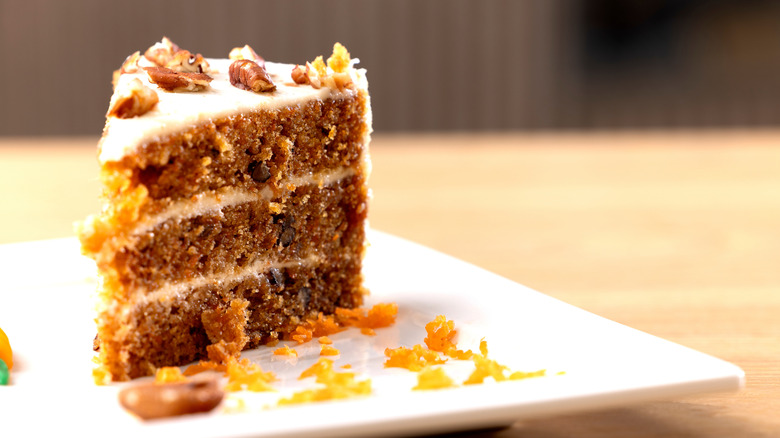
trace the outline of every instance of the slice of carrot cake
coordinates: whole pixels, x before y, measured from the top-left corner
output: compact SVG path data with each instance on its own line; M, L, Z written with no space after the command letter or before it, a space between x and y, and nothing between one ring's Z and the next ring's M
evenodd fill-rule
M87 219L79 228L83 252L96 260L100 283L95 348L99 350L100 375L117 381L153 374L157 367L183 364L206 357L218 358L282 339L307 317L361 305L364 293L361 274L367 212L371 112L365 72L354 67L355 62L343 46L336 44L331 57L297 65L266 62L248 46L232 50L229 59L208 59L180 48L166 38L143 52L133 53L114 75L114 90L98 152L104 202L103 212Z

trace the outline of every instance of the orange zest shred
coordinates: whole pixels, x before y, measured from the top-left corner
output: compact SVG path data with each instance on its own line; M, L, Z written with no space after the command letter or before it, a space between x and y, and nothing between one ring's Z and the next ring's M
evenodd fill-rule
M94 356L92 360L95 365L92 371L92 376L95 384L99 386L103 386L107 385L111 383L111 375L107 368L101 365L99 359Z
M392 367L404 368L413 371L421 371L426 367L433 364L441 364L446 362L446 359L441 357L437 352L427 349L420 344L416 344L412 349L403 346L393 349L389 348L385 349L385 354L388 358L383 365L387 368Z
M274 350L273 354L279 356L292 356L296 357L298 356L298 352L294 349L290 348L289 346L285 345Z
M320 355L323 356L335 356L340 354L340 351L334 347L330 345L323 344L321 348Z
M488 349L486 340L483 337L480 342L479 348L481 356L487 357L488 353Z
M361 329L361 333L368 335L375 335L374 329L387 327L395 323L398 307L396 303L380 303L367 310L362 308L349 309L345 308L336 308L335 315L326 315L319 313L316 318L310 318L295 328L289 337L300 344L308 342L314 338L325 337L342 331L349 327L355 327Z
M202 372L209 371L226 372L226 366L212 361L201 360L199 363L188 366L183 373L184 376L190 376L195 375Z
M545 369L530 372L516 371L511 373L508 377L509 380L520 380L530 378L543 377L547 374Z
M345 327L342 327L333 315L324 315L321 311L315 319L309 319L295 329L290 337L300 344L310 341L315 337L328 336L339 332L345 330Z
M427 368L418 373L417 378L418 382L416 386L411 389L415 390L427 390L448 388L456 386L454 380L446 374L443 368L439 367L435 368Z
M337 399L342 399L371 394L371 379L359 380L355 380L355 374L350 372L338 372L333 369L333 361L326 358L320 358L316 363L306 370L301 373L299 379L304 379L308 377L315 377L315 382L322 386L318 388L305 390L293 393L290 397L280 399L278 405L287 405Z
M398 306L394 303L380 303L375 305L367 311L362 308L351 309L337 308L335 312L339 323L348 327L354 327L362 329L374 329L387 327L395 323L395 319L398 311Z
M231 357L226 362L226 373L228 377L228 382L225 388L226 391L236 391L247 390L255 392L272 391L276 390L270 384L277 379L272 372L264 372L259 365L252 362L247 359L238 360Z
M169 383L182 382L187 380L187 378L182 372L180 368L176 367L169 366L167 367L162 367L157 369L155 376L155 382L160 384Z
M455 345L452 340L458 332L454 327L454 322L446 319L445 315L438 315L434 320L425 325L427 335L424 339L425 343L430 350L438 351L443 353L450 349L454 349Z
M454 321L446 319L445 315L439 315L432 321L425 325L427 335L424 339L425 344L432 350L441 352L455 359L463 360L467 360L471 358L473 354L470 350L466 351L458 350L453 340L457 334L457 330L454 327Z
M475 369L467 379L462 383L466 385L483 383L486 378L491 377L497 382L507 380L505 373L508 369L506 366L501 365L496 361L480 355L474 355L472 359L475 365Z
M294 340L301 344L310 341L313 337L313 331L303 325L300 325L293 331L290 337Z

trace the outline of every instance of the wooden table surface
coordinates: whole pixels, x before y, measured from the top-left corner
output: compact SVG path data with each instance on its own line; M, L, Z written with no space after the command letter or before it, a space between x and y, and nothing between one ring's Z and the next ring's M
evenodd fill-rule
M374 194L370 217L372 227L426 244L602 316L735 363L745 370L747 379L745 390L633 405L609 410L527 422L505 430L477 432L481 436L520 437L780 437L780 131L728 131L724 132L657 132L476 135L375 135L372 150L374 169L371 181ZM1 243L70 236L73 222L98 209L95 152L96 138L36 139L0 139Z

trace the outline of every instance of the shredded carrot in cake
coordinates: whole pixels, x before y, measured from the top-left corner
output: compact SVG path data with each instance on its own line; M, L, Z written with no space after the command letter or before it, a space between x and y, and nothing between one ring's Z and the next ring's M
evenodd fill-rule
M318 338L318 342L321 344L325 344L329 345L333 343L333 342L329 337L325 336L322 336Z
M294 349L290 348L289 346L285 345L285 346L277 348L273 353L274 355L285 356L292 356L296 357L298 356L298 352Z
M322 386L318 388L305 390L294 393L289 397L280 399L278 405L286 405L319 401L338 399L342 399L371 394L371 379L360 380L356 380L354 373L348 372L338 372L333 369L333 361L325 358L320 358L320 360L306 370L302 372L299 378L304 379L310 377L315 377L315 382Z
M161 384L165 383L169 383L182 382L187 380L187 378L182 372L180 368L176 367L162 367L157 369L155 376L155 382Z
M376 334L375 329L365 327L360 329L361 334L368 336L375 336Z
M340 351L330 345L322 345L320 355L323 356L335 356L340 354Z
M421 371L417 376L418 382L416 386L411 389L415 390L427 390L447 388L456 386L454 380L446 374L443 368L440 367L436 368L427 368Z
M429 365L446 363L446 359L441 357L438 352L427 349L420 344L416 344L412 349L402 346L394 349L388 348L385 349L385 354L388 358L384 364L385 367L393 367L404 368L413 371L420 371Z

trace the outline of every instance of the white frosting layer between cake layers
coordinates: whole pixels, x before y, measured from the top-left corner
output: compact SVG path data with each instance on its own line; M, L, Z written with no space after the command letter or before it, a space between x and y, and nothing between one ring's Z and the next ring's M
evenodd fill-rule
M348 89L341 91L325 87L316 89L308 85L299 85L292 82L291 72L295 65L266 62L266 69L276 86L276 90L272 92L257 93L237 88L230 84L228 73L231 60L225 59L208 59L211 70L208 74L213 78L208 89L195 92L168 92L161 89L149 80L148 75L143 71L139 73L125 73L120 76L116 89L120 89L126 83L136 78L157 92L159 101L153 109L141 116L125 119L114 117L108 117L100 145L99 160L101 164L120 160L135 149L140 144L163 137L176 131L216 119L253 110L275 109L295 105L317 99L338 98L340 94L348 95L356 91ZM367 89L367 83L363 70L355 70L356 88Z
M299 266L310 266L320 263L320 258L316 255L311 255L307 257L283 262L279 261L259 260L243 268L238 268L225 272L220 272L194 278L183 282L167 283L149 293L138 290L125 305L121 306L121 312L126 315L138 307L154 302L167 301L183 297L183 295L196 289L212 284L218 284L238 282L251 277L258 278L273 269L281 269ZM118 302L114 301L110 306L117 306Z
M227 187L217 191L205 192L173 203L161 212L147 217L138 222L129 235L138 235L154 228L164 222L173 218L184 219L195 217L214 212L221 211L225 208L253 201L270 201L274 195L273 191L267 187L260 191L252 191L231 187ZM355 169L350 167L344 167L330 171L289 178L283 182L282 186L286 187L290 185L297 187L309 185L327 186L355 174Z

